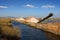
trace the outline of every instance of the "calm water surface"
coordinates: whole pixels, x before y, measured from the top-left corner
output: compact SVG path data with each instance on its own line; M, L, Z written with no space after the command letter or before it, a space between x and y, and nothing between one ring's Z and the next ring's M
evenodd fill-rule
M21 40L60 40L60 36L57 36L53 34L46 32L45 32L41 30L35 29L23 24L16 22L12 22L13 26L19 26L20 30L21 28L21 32L22 36L21 34Z

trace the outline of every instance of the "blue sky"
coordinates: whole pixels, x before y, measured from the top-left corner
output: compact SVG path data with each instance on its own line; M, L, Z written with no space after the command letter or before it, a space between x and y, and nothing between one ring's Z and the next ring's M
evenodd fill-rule
M54 15L53 17L60 17L60 0L0 0L0 16L2 17L9 16L22 17L27 17L31 16L38 17L43 17L47 16L51 11Z

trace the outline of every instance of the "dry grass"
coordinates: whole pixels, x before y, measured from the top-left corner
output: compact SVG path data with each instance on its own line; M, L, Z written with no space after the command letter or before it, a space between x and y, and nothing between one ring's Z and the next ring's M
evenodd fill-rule
M12 27L4 26L6 27L1 27L2 33L2 34L7 35L16 36L20 37L20 31L15 28L10 28Z
M7 35L5 36L9 35L10 37L14 37L15 36L19 38L20 36L21 31L14 27L12 27L11 23L11 19L9 18L0 18L0 28L1 34L0 35Z

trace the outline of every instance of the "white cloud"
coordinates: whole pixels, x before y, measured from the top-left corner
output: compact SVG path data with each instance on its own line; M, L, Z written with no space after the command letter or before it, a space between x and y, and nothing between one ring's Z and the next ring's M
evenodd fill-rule
M23 7L32 8L39 8L34 6L35 5L28 4Z
M42 5L41 8L55 8L55 6L53 5Z
M0 8L9 8L6 6L0 6Z

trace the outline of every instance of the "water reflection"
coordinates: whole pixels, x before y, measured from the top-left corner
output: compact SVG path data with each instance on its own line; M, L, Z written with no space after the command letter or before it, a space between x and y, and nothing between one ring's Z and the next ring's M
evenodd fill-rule
M21 40L60 40L60 36L55 35L51 33L45 32L41 30L35 29L23 24L17 22L13 22L13 25L16 26L16 25L19 26L22 31L22 33Z

